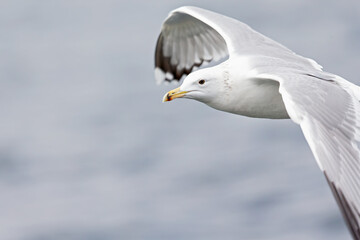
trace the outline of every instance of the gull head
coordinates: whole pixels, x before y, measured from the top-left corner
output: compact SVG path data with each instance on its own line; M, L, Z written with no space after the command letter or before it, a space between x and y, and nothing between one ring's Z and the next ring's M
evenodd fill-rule
M193 99L202 102L211 106L215 102L219 102L220 98L223 98L223 91L228 80L228 75L226 70L222 64L216 66L199 70L191 73L185 78L181 86L166 93L163 98L163 102L167 102L177 98L184 98Z

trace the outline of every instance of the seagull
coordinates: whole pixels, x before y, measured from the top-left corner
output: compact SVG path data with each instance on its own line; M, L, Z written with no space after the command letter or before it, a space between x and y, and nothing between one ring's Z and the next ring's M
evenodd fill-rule
M165 94L163 101L167 102L177 98L194 99L218 110L255 118L284 119L289 118L300 126L314 156L330 187L353 239L360 240L360 124L360 88L339 76L323 71L321 66L313 60L296 54L284 46L252 29L247 25L235 19L197 7L185 6L173 10L164 21L157 41L155 53L155 78L158 83L184 80L179 87ZM212 61L219 61L217 65L199 69L198 68Z

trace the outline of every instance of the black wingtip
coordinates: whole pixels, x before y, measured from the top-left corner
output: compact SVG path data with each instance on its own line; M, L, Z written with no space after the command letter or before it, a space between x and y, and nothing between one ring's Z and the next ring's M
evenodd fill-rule
M155 69L157 68L161 70L164 74L165 77L167 72L169 73L174 77L170 79L166 77L162 80L169 82L173 80L175 80L179 81L183 73L176 70L176 66L172 65L171 62L171 57L165 57L163 51L164 37L162 33L161 32L157 40L155 51Z
M360 240L360 228L358 220L359 216L360 218L360 214L359 212L354 205L349 202L340 189L336 187L335 183L330 180L325 171L324 172L325 176L334 196L339 207L341 211L343 217L350 232L354 240Z

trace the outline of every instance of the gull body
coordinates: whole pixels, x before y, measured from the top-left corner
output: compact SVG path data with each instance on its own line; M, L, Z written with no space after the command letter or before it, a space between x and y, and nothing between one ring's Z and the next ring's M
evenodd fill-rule
M157 42L155 54L155 77L158 83L184 80L181 86L165 94L163 101L170 101L177 98L191 98L219 110L250 117L278 119L289 118L299 124L321 170L324 174L353 238L360 240L360 91L359 87L336 75L323 71L321 66L314 61L296 54L287 48L271 39L255 31L242 22L204 9L193 7L181 7L171 12L164 22ZM211 61L223 59L221 64L195 71L195 68Z

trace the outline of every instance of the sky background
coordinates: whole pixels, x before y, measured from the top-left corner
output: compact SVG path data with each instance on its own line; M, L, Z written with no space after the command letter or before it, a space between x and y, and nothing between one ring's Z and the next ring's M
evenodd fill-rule
M301 55L315 59L325 70L339 75L359 85L360 49L360 4L359 0L339 1L291 1L285 0L253 1L153 1L75 0L71 1L49 0L2 0L0 6L0 239L14 240L69 239L181 240L290 239L351 239L325 180L314 159L299 127L288 120L253 119L217 111L195 101L180 100L165 104L161 103L163 94L178 85L156 85L153 72L155 43L162 23L169 11L183 5L193 5L206 8L241 20L256 30L278 41Z

